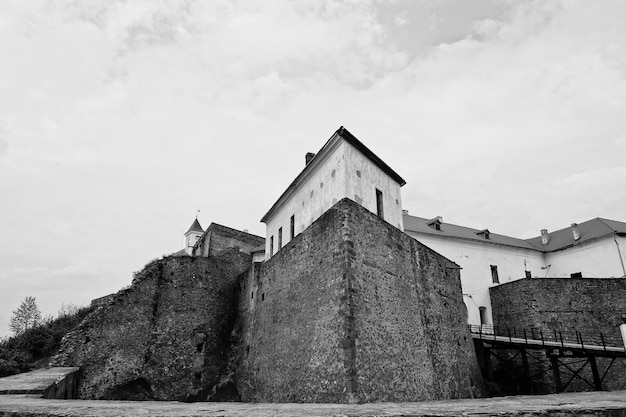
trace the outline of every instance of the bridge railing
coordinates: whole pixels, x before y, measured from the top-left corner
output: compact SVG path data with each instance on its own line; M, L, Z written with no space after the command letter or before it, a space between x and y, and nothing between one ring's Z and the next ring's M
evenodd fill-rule
M605 350L609 347L615 347L624 348L624 342L619 331L614 333L600 332L589 332L583 333L576 330L547 330L533 327L529 327L521 329L488 325L468 325L471 333L478 334L481 339L487 339L501 337L508 337L510 341L522 339L527 344L529 340L534 342L541 341L542 346L547 342L559 344L564 347L566 343L580 345L584 350L585 346L600 346Z

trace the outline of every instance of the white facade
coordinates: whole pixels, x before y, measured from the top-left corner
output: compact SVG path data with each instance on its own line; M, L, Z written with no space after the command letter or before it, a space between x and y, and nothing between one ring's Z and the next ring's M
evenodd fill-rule
M572 228L566 228L547 235L552 239L542 245L540 237L526 240L491 234L488 240L477 230L440 222L435 226L435 219L431 220L405 215L405 233L431 248L462 267L460 274L464 299L468 312L468 324L493 324L489 288L504 283L528 277L535 278L562 278L580 275L584 278L609 278L626 277L626 261L624 249L626 245L626 224L618 222L609 221L614 229L609 228L604 219L595 219L576 226L577 239Z
M496 244L420 234L406 230L407 234L459 265L461 269L460 274L464 301L468 311L468 324L492 324L492 313L489 289L492 286L526 277L526 271L529 271L532 277L540 277L544 270L544 258L543 253L539 251ZM494 282L494 275L491 267L496 267L498 282ZM481 320L481 306L485 312Z
M579 273L586 278L618 278L626 275L624 268L626 261L623 250L626 246L626 238L618 236L608 236L604 238L588 242L583 242L582 244L559 251L546 253L545 261L548 272L547 277L568 277L575 273Z
M266 245L265 258L269 259L294 237L305 229L333 205L343 198L350 198L370 211L381 216L386 221L403 231L401 193L401 186L405 183L402 179L346 130L341 127L331 138L292 183L261 221L266 223Z

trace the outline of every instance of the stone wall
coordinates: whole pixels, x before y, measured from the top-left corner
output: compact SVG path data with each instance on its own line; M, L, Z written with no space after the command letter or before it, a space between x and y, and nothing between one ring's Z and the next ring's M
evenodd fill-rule
M237 384L243 401L318 402L410 401L481 396L482 382L471 339L466 326L466 315L457 266L350 200L344 199L334 206L264 264L259 264L241 284L240 310L242 338L238 361Z
M205 257L218 255L222 251L232 249L237 249L245 253L250 254L256 248L265 243L265 239L261 237L224 226L215 223L211 223L203 235L198 241L193 250L194 256L203 256Z
M237 277L249 267L250 257L237 251L229 251L216 258L172 257L150 263L134 279L131 287L116 294L109 303L99 307L85 319L78 329L65 337L59 353L51 362L57 366L77 366L81 367L80 399L145 399L178 400L205 399L206 395L219 381L226 368L229 337L236 318Z
M622 315L626 315L626 280L619 278L548 278L534 279L530 278L511 282L490 288L490 292L495 326L519 334L521 330L526 329L528 334L543 334L545 339L551 340L555 337L568 342L577 343L576 331L582 334L583 342L587 345L602 345L602 340L609 345L619 346L622 342L618 326L623 323ZM584 358L572 358L562 357L558 359L562 383L571 382L566 386L565 391L590 391L595 389L593 385L583 381L579 376L593 382L591 364L584 364ZM626 361L622 358L613 359L598 357L596 361L600 377L604 376L601 388L611 390L626 389ZM556 385L551 369L550 360L543 351L535 351L531 365L531 373L544 375L542 379L534 380L535 392L546 393L556 392ZM509 356L514 356L514 352L509 352ZM523 364L517 363L520 370Z
M619 335L618 326L623 323L622 314L626 314L626 280L619 278L546 278L544 279L522 279L490 288L490 294L492 302L494 322L496 326L520 328L533 327L548 332L556 330L566 332L575 330L590 335L602 332L609 335Z

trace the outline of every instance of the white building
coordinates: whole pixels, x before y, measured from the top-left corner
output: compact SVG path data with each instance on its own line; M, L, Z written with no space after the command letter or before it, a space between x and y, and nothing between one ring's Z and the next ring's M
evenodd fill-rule
M473 324L493 324L489 288L498 284L523 278L559 278L566 277L605 278L626 277L626 252L626 223L598 218L550 233L543 229L541 236L525 240L492 233L486 229L480 230L442 222L442 218L427 219L404 214L405 232L462 267L461 276L464 300L468 309L468 323Z
M331 137L317 154L307 154L306 166L260 221L266 223L266 243L265 258L268 259L333 205L343 198L350 198L397 228L403 231L403 221L401 197L401 187L406 183L402 178L346 129L341 126Z

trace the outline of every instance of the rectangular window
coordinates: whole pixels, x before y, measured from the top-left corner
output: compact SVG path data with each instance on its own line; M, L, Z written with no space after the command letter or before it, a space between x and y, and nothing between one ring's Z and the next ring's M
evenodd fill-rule
M480 322L481 326L486 325L488 324L487 309L486 307L482 306L479 307Z
M290 221L290 240L294 240L293 239L295 236L295 215L292 215Z
M276 249L280 250L282 247L282 227L280 227L278 231L278 248Z
M531 271L525 271L525 277L527 278L531 278Z
M270 257L274 256L273 255L274 238L272 235L270 238L270 244L269 242L270 249L269 247L270 251Z
M495 265L490 265L492 278L492 282L495 283L499 283L499 279L498 275L497 266Z
M377 215L382 219L384 219L383 204L383 194L381 190L376 189L376 201Z

